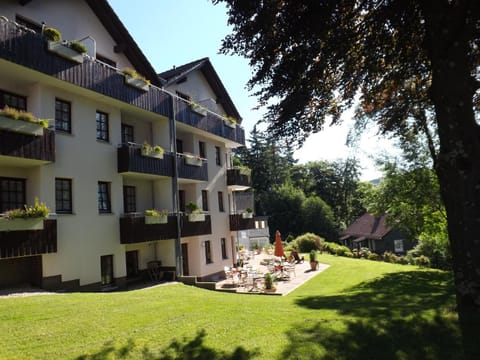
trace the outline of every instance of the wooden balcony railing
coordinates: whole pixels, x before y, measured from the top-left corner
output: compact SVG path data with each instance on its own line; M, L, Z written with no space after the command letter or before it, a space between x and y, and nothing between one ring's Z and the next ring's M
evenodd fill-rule
M55 132L51 130L43 129L43 136L36 136L23 134L4 130L0 130L0 155L4 155L9 156L28 159L39 160L41 164L55 161Z
M230 217L230 229L231 231L235 231L253 229L255 228L255 223L253 218L243 218L242 214L231 214Z
M0 231L0 259L15 257L37 255L51 253L55 253L57 250L57 221L52 219L53 220L44 220L44 225L43 230L2 231Z
M245 190L251 187L251 176L249 175L243 174L241 169L235 168L230 168L232 169L227 169L227 185L233 187L235 191L236 190Z
M125 76L118 70L98 61L85 57L83 63L75 63L47 51L47 44L40 34L25 30L11 22L0 20L0 58L29 68L61 80L121 101L146 110L171 118L172 114L172 96L154 86L150 86L148 91L139 90L130 86L125 83ZM244 129L237 125L233 128L226 126L221 118L209 113L205 116L194 113L188 104L182 101L178 101L176 120L189 125L241 144L245 144L245 138Z
M178 157L177 160L178 177L182 179L187 179L203 181L208 181L208 163L203 159L200 166L191 165L187 164L186 157L182 154L177 154Z
M177 220L176 215L169 215L167 224L145 224L145 216L129 216L127 215L120 218L120 243L123 244L139 243L153 241L157 240L176 239L178 234L177 229Z
M128 144L122 144L117 151L117 160L118 172L121 173L129 172L155 175L173 177L173 155L166 153L163 154L163 159L159 159L151 157L143 156L141 154L141 150L139 146Z
M188 214L182 214L181 219L181 236L183 237L203 235L207 235L212 233L211 220L210 215L205 215L205 221L191 222L188 218Z

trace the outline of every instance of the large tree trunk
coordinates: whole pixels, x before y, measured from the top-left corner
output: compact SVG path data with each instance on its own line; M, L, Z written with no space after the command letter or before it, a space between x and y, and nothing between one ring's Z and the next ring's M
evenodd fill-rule
M473 109L473 95L476 89L475 84L470 72L468 34L469 27L465 20L465 14L460 7L454 11L443 1L431 1L425 11L428 49L432 67L432 79L431 98L434 104L440 139L440 151L436 170L439 178L441 191L448 217L448 230L453 260L457 305L466 359L480 359L480 135L479 126L476 122Z

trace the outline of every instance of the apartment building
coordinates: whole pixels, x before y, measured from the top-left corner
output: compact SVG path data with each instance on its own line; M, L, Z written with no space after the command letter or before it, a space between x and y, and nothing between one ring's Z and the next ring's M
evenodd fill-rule
M239 113L207 57L158 74L105 0L68 1L52 0L5 0L0 5L0 110L6 106L31 113L38 118L49 119L49 127L35 132L8 127L6 118L0 115L0 213L32 203L37 198L48 205L52 212L39 229L0 229L0 287L28 282L48 289L95 289L114 286L123 287L130 280L138 279L153 267L165 277L173 278L186 275L207 279L222 273L224 266L231 266L235 259L235 246L239 230L254 228L254 223L245 210L236 206L234 193L250 188L250 176L244 170L231 166L231 150L246 143ZM155 209L166 215L161 222L150 223L144 211ZM47 41L45 28L55 28L61 32L63 42ZM86 54L78 54L69 42L75 40L84 45ZM133 69L150 82L126 75L122 69ZM158 154L152 150L158 146L163 150ZM193 204L200 209L192 214Z

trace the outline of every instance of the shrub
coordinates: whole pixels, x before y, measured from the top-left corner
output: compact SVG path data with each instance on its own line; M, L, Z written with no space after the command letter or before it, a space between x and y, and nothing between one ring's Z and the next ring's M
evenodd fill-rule
M270 273L266 273L264 276L265 285L265 289L272 289L273 285L273 279L271 274Z
M313 250L321 249L322 247L323 239L317 235L312 233L306 233L299 236L291 242L292 248L297 248L299 252L303 253L307 253Z
M374 253L370 253L369 255L368 253L367 259L370 260L376 261L380 260L380 256L378 254Z
M315 250L311 250L310 253L310 258L309 256L310 262L314 262L316 261L317 251Z
M398 259L398 263L404 265L410 264L409 263L409 261L407 257L405 256L399 256Z
M388 251L383 254L383 258L385 262L394 263L398 263L398 256Z
M419 256L420 257L415 258L415 264L421 267L429 267L430 265L430 260L427 256L423 255Z

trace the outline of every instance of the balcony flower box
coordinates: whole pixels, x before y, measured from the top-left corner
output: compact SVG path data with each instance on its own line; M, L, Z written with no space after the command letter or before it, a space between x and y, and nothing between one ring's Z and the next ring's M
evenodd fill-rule
M0 219L0 231L16 231L37 230L44 230L44 217L41 218L28 218Z
M243 212L242 214L242 218L245 219L249 219L253 218L253 213L251 212Z
M205 214L203 213L190 213L192 214L188 214L188 218L189 222L204 222L205 220Z
M192 104L191 105L191 110L196 113L200 115L205 116L207 115L207 109L201 105L199 104L194 103Z
M145 216L145 224L164 224L168 223L168 216L166 215L159 215L157 216Z
M236 128L236 121L232 120L228 118L225 118L224 120L224 124L228 127L234 129Z
M145 142L142 146L141 149L141 155L145 157L151 157L159 159L163 159L164 157L164 150L161 146L157 145L153 146L153 147L149 144Z
M48 40L48 50L53 53L68 60L78 63L83 63L84 59L83 54L73 49L69 46L67 42L57 41L52 41Z
M202 166L202 160L200 157L192 155L185 155L184 160L185 158L185 164L198 167Z
M29 135L39 136L43 135L43 125L39 123L35 123L16 119L12 119L3 115L0 115L0 129L2 129L14 132L21 133Z
M143 79L125 74L125 83L130 86L143 91L148 91L149 89L149 82Z

